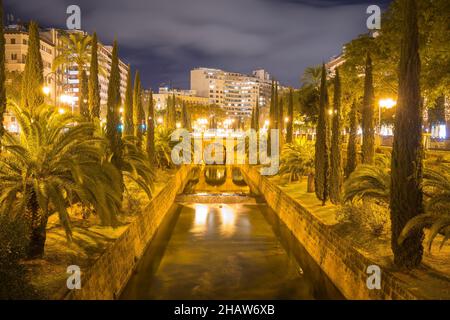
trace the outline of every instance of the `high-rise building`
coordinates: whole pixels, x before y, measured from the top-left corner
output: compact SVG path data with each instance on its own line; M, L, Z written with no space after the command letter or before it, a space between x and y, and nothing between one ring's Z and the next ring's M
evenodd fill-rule
M49 100L56 105L71 103L72 110L77 113L79 92L78 69L76 65L68 65L53 72L52 67L54 60L59 54L60 49L63 44L60 37L72 33L85 32L76 30L65 30L50 28L48 29L40 29L41 53L44 69L44 81L49 90ZM26 56L28 49L28 31L24 26L16 25L10 25L5 28L5 52L6 70L11 71L24 72ZM106 112L107 95L112 56L112 47L99 43L98 46L99 69L104 71L99 73L99 79L101 103L101 114L105 116ZM119 68L121 76L121 94L123 99L126 90L128 67L123 61L119 59ZM71 97L70 102L61 100L62 95ZM89 63L86 70L89 77ZM7 124L7 128L12 125Z
M254 71L250 76L242 73L230 72L218 69L204 68L191 69L190 81L191 79L191 90L195 90L199 96L208 97L210 104L215 104L225 109L230 117L237 117L241 118L250 117L253 109L258 104L260 108L264 109L268 107L270 103L271 91L271 77L266 71L262 69Z

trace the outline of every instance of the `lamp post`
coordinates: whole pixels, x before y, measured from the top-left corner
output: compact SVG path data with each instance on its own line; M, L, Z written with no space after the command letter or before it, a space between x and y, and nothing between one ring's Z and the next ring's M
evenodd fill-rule
M43 87L43 91L46 96L49 96L51 91L50 87L48 86L47 85L49 82L48 80L50 76L53 76L54 80L53 82L54 88L53 96L54 106L57 106L57 80L56 75L57 77L56 71L52 72L50 72L44 76L44 80L45 84L47 84Z

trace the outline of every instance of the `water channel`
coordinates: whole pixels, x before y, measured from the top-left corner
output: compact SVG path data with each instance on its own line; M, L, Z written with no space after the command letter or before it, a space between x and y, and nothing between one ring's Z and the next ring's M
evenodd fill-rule
M342 295L284 225L262 199L254 196L237 168L221 167L205 167L194 172L182 195L179 196L146 251L120 297L122 299L291 299L343 299Z

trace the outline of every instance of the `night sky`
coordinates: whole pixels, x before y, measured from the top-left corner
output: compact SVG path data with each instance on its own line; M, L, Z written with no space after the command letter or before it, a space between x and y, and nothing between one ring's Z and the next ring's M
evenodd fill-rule
M239 72L248 73L257 68L264 68L279 79L283 84L298 87L300 75L306 67L321 63L340 53L342 45L358 35L366 32L367 6L374 3L383 9L387 8L390 0L196 0L20 0L5 0L6 11L22 21L37 20L41 26L53 26L65 28L67 5L78 4L82 12L82 29L91 32L96 30L102 43L110 44L116 35L119 42L120 58L141 71L144 85L156 89L160 84L172 82L174 87L189 88L189 70L195 67L212 67Z

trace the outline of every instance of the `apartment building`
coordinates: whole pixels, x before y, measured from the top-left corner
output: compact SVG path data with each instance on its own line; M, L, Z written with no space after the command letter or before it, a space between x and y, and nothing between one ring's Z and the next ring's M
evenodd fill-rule
M263 69L256 70L250 75L240 73L224 71L220 69L202 68L191 69L190 81L191 79L191 90L195 90L199 96L208 97L210 104L215 104L225 109L228 114L232 117L239 117L241 118L250 117L254 107L258 104L263 110L270 105L271 89L271 76Z
M84 32L75 30L63 30L52 28L40 30L41 52L44 68L44 77L45 85L50 89L49 94L49 100L57 105L61 105L60 97L65 95L71 97L72 110L77 111L79 92L78 69L76 65L70 65L53 72L52 67L54 59L59 55L58 49L62 45L61 36L75 32ZM28 31L24 26L16 25L10 25L5 28L5 49L6 71L14 71L23 72L25 65L25 61L28 48ZM107 95L112 58L112 47L99 43L98 48L99 64L99 68L104 70L104 73L100 73L99 77L101 104L101 114L106 116L106 111ZM125 94L127 81L128 67L123 61L119 59L119 66L121 77L121 94L123 98Z

